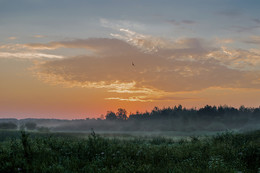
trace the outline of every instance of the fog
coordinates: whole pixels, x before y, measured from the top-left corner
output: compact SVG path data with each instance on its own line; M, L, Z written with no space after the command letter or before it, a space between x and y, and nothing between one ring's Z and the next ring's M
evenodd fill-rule
M161 135L172 136L196 134L214 134L225 131L236 131L240 132L260 129L260 108L247 108L242 105L239 109L226 106L206 106L197 110L195 109L185 109L180 105L172 108L166 108L160 109L156 107L150 112L141 113L137 112L133 114L128 115L126 109L119 108L117 112L108 111L104 119L96 118L98 119L88 119L90 118L71 120L49 119L23 119L19 120L15 119L0 119L0 128L5 129L9 127L13 129L23 129L46 132L78 132L87 133L93 130L97 133L106 134L114 133L119 134L144 135Z

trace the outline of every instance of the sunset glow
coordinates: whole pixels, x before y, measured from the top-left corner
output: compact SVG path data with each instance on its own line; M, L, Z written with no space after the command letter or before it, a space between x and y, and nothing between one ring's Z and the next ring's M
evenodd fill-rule
M0 103L0 118L58 118L63 119L96 118L110 110L114 111L121 107L126 109L128 113L149 111L155 107L167 107L181 104L185 107L201 107L207 104L212 105L219 105L259 107L260 103L260 1L254 0L249 2L241 0L221 1L209 1L205 0L191 1L121 1L117 0L107 1L73 1L29 0L0 1Z

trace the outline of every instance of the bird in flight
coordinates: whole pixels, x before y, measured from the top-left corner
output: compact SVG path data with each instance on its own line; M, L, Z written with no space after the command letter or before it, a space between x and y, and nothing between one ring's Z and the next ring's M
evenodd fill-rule
M132 61L132 66L135 67L135 65Z

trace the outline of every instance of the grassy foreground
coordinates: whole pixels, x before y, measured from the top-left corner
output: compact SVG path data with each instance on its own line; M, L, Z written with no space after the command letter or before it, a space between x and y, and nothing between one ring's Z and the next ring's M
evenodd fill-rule
M93 133L86 138L76 137L69 135L34 134L21 132L17 139L17 132L0 132L0 172L59 172L63 173L68 172L116 172L120 173L127 172L170 172L174 173L193 172L243 172L247 173L260 172L260 130L243 134L237 134L227 133L206 138L200 139L192 136L191 141L182 140L176 141L170 139L162 138L143 139L139 138L128 140L103 138ZM8 140L5 135L12 136Z

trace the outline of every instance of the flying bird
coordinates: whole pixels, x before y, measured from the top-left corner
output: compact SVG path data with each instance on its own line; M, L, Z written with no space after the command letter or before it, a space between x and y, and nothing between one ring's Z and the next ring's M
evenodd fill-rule
M132 66L135 67L135 65L132 61Z

